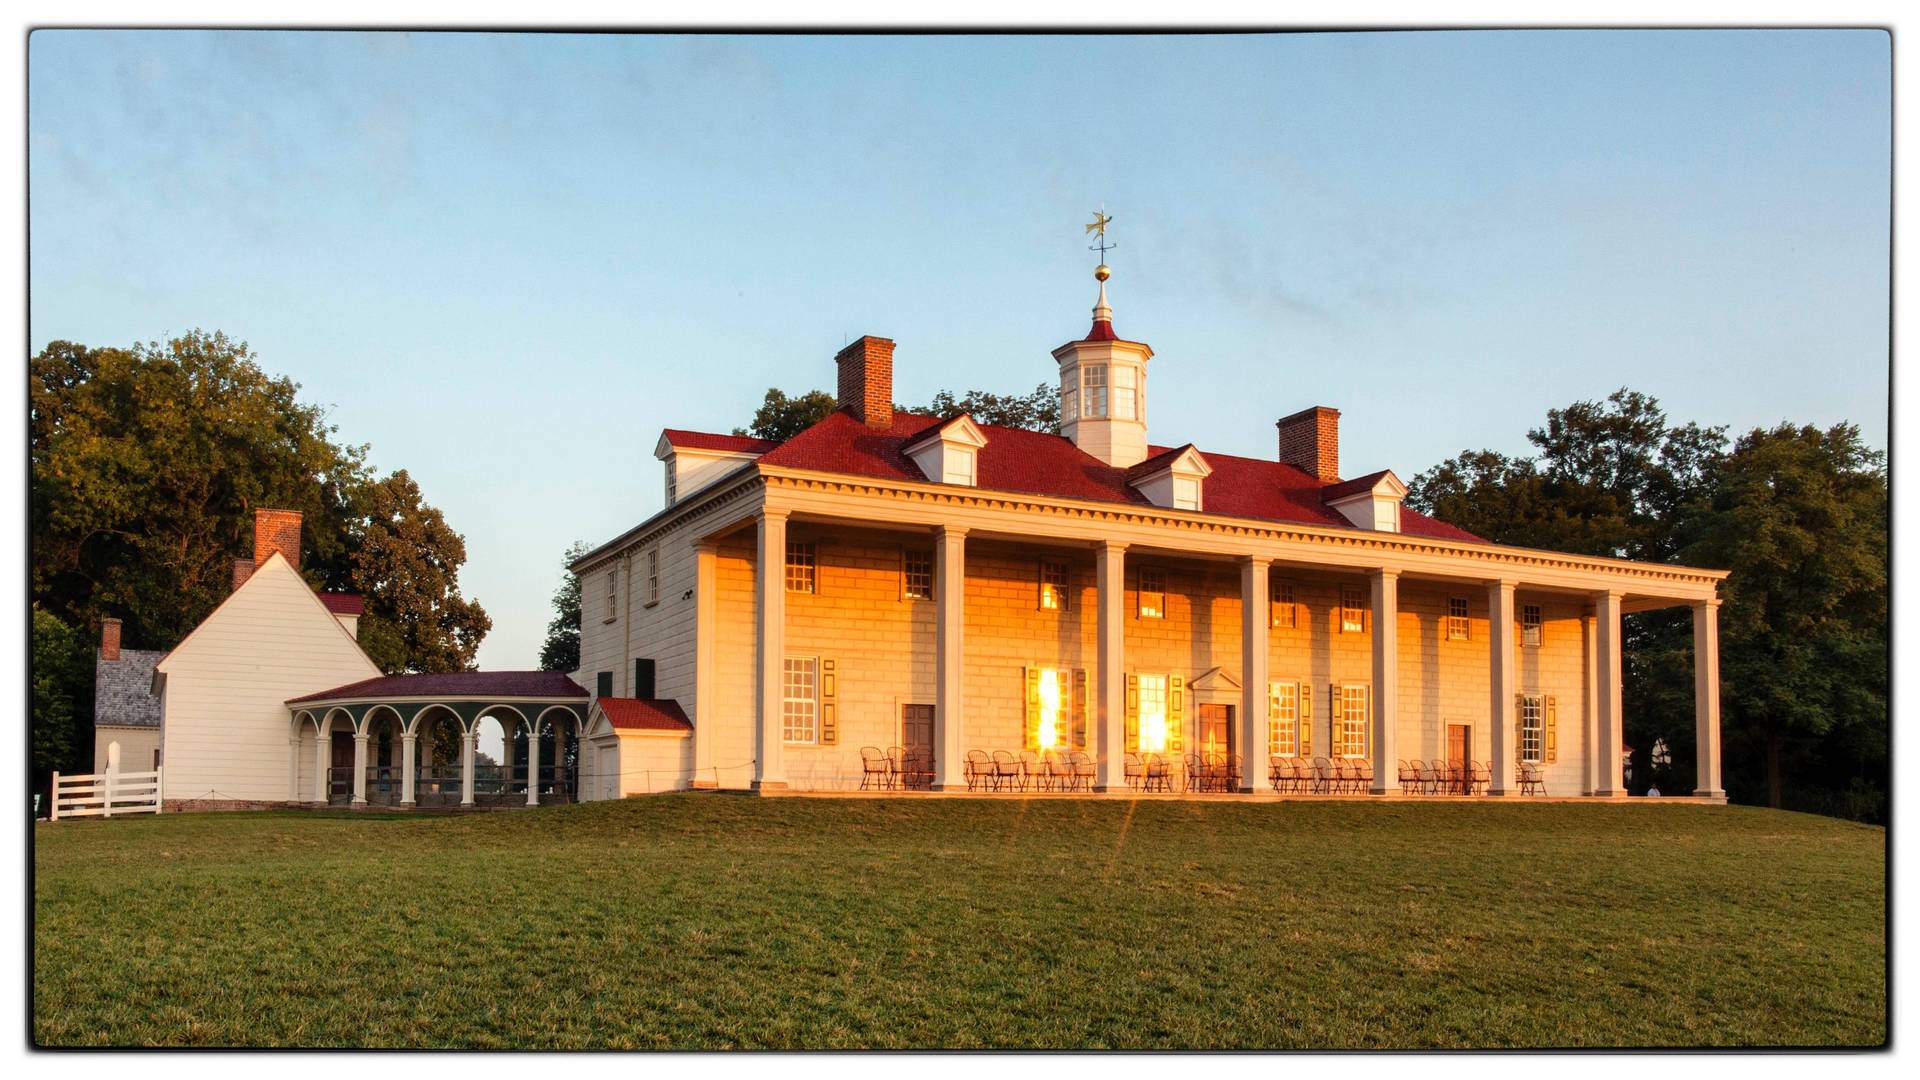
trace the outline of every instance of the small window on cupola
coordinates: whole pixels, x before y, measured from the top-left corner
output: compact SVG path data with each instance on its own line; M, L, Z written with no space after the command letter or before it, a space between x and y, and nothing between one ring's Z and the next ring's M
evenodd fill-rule
M1106 365L1087 365L1082 368L1083 377L1082 398L1082 416L1089 418L1103 418L1108 415L1107 370Z

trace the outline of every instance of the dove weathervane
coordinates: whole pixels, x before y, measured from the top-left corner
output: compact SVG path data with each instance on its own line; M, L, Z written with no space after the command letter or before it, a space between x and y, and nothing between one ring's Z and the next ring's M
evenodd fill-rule
M1088 250L1097 250L1101 256L1101 262L1105 264L1105 252L1116 245L1109 244L1105 239L1106 228L1113 218L1102 211L1094 211L1095 220L1085 226L1085 233L1096 235L1098 241L1097 245L1090 245Z

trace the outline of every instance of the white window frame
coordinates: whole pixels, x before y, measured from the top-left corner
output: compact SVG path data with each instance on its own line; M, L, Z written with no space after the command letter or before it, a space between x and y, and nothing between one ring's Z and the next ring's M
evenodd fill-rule
M1368 599L1365 588L1343 584L1340 588L1340 616L1342 633L1359 633L1365 631L1365 612Z
M1269 682L1269 711L1268 748L1270 756L1292 757L1298 755L1299 696L1300 682L1274 680Z
M1041 559L1039 563L1038 578L1038 605L1040 610L1064 612L1070 610L1069 598L1071 574L1069 564L1064 560Z
M1166 753L1172 741L1169 688L1171 679L1165 673L1138 673L1137 678L1137 721L1136 740L1139 753Z
M1080 402L1078 374L1076 370L1069 370L1063 377L1061 398L1062 404L1062 422L1070 422L1078 419Z
M1271 627L1275 628L1292 629L1297 628L1297 613L1294 584L1273 579L1270 583Z
M1467 599L1458 597L1453 597L1448 599L1448 613L1446 623L1446 638L1451 641L1470 641L1470 624Z
M1172 508L1197 511L1201 510L1202 490L1201 481L1195 478L1176 476L1172 478Z
M671 455L664 463L666 503L670 506L677 502L677 485L675 463Z
M1137 389L1134 384L1135 374L1133 367L1123 365L1113 365L1109 371L1110 416L1115 420L1136 420Z
M1081 374L1082 416L1088 419L1106 419L1109 411L1109 396L1108 373L1106 365L1083 365Z
M902 551L902 596L908 599L933 599L933 555L931 551L907 548Z
M782 689L782 740L789 745L816 745L819 741L819 657L790 655L783 658Z
M1341 727L1341 750L1337 756L1350 759L1360 759L1366 757L1367 727L1371 721L1370 710L1370 684L1341 684L1341 707L1338 719Z
M1545 730L1545 697L1539 694L1521 694L1518 719L1520 730L1519 744L1517 751L1522 762L1538 764L1544 762Z
M657 604L659 600L659 550L655 548L649 550L647 554L648 565L647 582L647 602L649 606Z
M1161 619L1166 617L1166 575L1163 569L1155 567L1141 567L1138 571L1138 579L1136 592L1138 617L1144 619L1150 618Z
M618 570L617 565L607 572L603 612L603 622L612 622L618 617L618 609L617 591L618 585Z
M813 543L807 542L787 541L785 564L785 590L790 593L818 594L818 573L817 550Z
M1521 616L1521 645L1536 647L1541 644L1542 634L1542 614L1540 606L1535 604L1522 605Z

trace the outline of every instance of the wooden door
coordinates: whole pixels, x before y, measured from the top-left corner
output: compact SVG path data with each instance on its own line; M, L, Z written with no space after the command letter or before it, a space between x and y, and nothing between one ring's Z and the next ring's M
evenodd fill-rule
M352 734L344 732L334 732L331 736L331 767L329 793L333 795L352 795L352 770L354 763L354 740Z
M926 704L909 704L902 707L901 744L905 752L902 759L918 763L906 776L907 786L918 789L929 788L934 771L934 706Z
M1233 707L1229 705L1203 704L1198 706L1198 749L1207 754L1229 754L1234 752L1233 727Z
M1459 793L1467 789L1471 775L1471 752L1470 725L1448 725L1448 754L1449 775L1461 777L1461 781L1448 789Z

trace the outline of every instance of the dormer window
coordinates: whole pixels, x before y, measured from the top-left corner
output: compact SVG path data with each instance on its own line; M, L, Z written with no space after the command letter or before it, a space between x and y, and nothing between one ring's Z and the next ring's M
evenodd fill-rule
M978 481L978 454L987 444L987 439L970 417L964 413L941 424L936 425L908 443L902 450L931 482L975 487Z
M1401 503L1409 489L1389 470L1382 471L1324 488L1321 493L1322 503L1337 511L1353 525L1363 529L1388 532L1399 532Z
M1082 368L1083 377L1081 416L1088 418L1105 418L1108 414L1108 404L1107 367L1103 365L1087 365Z
M1204 511L1203 481L1211 472L1211 468L1200 453L1189 444L1176 450L1168 451L1135 466L1128 471L1128 483L1154 505L1177 510Z
M1200 510L1200 484L1197 479L1177 476L1173 480L1173 508L1177 509Z

